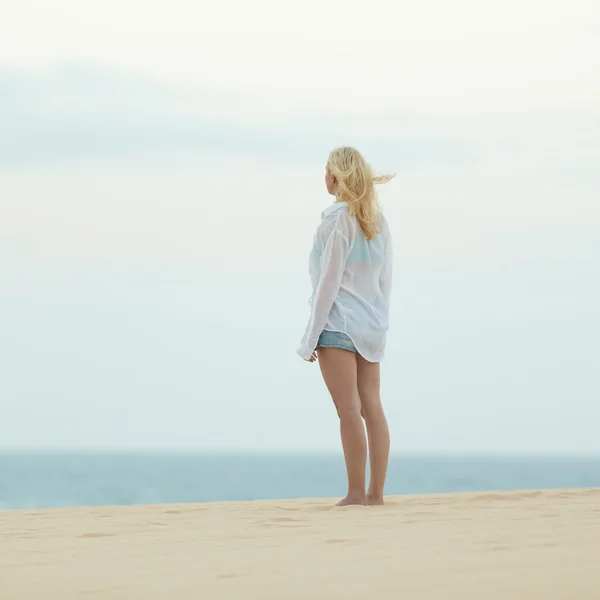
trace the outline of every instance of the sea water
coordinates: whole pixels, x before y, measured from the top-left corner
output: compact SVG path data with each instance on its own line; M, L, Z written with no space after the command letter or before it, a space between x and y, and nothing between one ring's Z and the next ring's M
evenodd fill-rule
M0 509L32 509L75 506L119 505L328 497L341 497L346 493L344 464L342 454L266 454L244 453L233 454L117 453L37 453L0 453ZM555 488L600 487L600 458L549 457L429 456L398 455L391 457L386 494L405 494Z

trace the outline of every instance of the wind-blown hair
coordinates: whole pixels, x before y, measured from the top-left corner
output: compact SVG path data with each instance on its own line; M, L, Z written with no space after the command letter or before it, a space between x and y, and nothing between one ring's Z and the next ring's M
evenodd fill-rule
M336 201L343 201L347 202L351 214L356 216L358 221L367 240L371 240L380 232L380 208L375 185L389 182L395 174L384 174L374 175L370 167L362 156L356 149L349 147L340 147L331 151L327 163L327 167L337 182Z

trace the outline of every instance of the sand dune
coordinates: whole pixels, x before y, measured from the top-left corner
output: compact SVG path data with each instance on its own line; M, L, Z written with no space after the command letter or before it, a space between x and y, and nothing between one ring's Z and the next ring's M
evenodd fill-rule
M387 599L584 600L600 599L600 489L392 497L384 507L333 508L328 500L275 501L189 505L84 508L34 511L0 511L0 599L5 600L56 599L233 599L287 600L332 599Z

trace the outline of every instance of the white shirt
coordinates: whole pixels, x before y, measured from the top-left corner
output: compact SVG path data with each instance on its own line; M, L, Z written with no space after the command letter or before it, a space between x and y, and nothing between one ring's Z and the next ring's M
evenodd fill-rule
M388 325L392 267L392 247L388 224L382 214L380 232L374 239L367 241L356 217L350 215L347 202L336 202L322 212L322 220L315 235L309 263L309 270L313 291L310 302L311 315L302 341L297 353L307 361L316 347L318 339L323 330L343 332L351 338L359 354L372 363L381 361L384 355Z

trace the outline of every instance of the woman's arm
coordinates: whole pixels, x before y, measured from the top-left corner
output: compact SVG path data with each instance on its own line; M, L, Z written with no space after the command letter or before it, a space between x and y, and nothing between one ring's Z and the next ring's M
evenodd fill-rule
M297 353L307 361L311 358L317 344L318 339L326 324L332 307L337 297L341 284L349 250L349 242L347 238L339 229L335 228L329 235L325 244L321 259L321 272L312 303L311 315L302 341Z
M387 222L382 216L382 230L384 245L383 261L379 279L380 288L387 304L389 304L391 292L392 282L393 254L393 248L392 239Z

